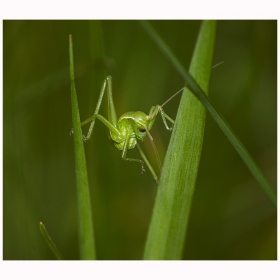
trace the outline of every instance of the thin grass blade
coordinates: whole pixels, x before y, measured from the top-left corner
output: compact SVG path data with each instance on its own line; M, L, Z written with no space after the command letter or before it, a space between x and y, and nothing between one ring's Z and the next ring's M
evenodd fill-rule
M39 224L39 227L42 234L45 239L46 242L55 256L58 260L62 260L64 259L61 253L58 249L57 247L51 238L44 225L41 221Z
M91 260L95 259L95 252L94 235L92 218L91 211L90 195L89 190L85 156L84 149L79 111L74 79L74 67L73 48L72 35L69 35L70 68L71 91L72 111L72 117L74 137L75 159L77 186L78 198L79 232L80 258L83 260Z

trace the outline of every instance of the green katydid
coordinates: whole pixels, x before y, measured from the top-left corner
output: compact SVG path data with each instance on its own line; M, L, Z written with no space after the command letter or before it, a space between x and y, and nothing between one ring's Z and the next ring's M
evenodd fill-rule
M142 174L144 171L144 161L158 184L158 178L152 167L138 143L137 140L143 141L147 134L151 142L156 155L160 170L161 172L161 166L159 157L152 137L149 131L150 131L155 121L157 115L160 113L164 124L167 130L171 131L175 121L167 115L162 107L183 90L183 88L173 95L165 102L161 105L152 106L148 115L140 111L131 111L124 113L118 120L113 102L112 89L112 77L108 76L103 83L97 104L94 115L81 123L81 126L91 122L90 127L86 136L83 135L83 140L87 141L91 136L96 119L99 119L104 125L108 127L110 133L110 137L115 147L122 151L121 157L124 160L137 162L141 164ZM106 88L107 85L108 105L108 120L98 113L99 111ZM131 158L126 157L128 149L133 149L136 145L143 160L139 159ZM170 121L173 124L169 127L166 120Z

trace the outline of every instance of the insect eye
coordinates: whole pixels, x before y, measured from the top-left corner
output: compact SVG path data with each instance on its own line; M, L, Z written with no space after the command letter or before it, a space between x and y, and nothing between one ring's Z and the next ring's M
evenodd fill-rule
M142 132L146 132L145 128L138 128L138 131Z

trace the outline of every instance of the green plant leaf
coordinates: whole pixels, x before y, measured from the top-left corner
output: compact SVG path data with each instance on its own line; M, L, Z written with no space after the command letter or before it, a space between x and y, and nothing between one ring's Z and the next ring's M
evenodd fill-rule
M72 35L69 35L70 70L71 90L72 113L72 117L74 137L75 159L77 186L78 197L79 231L80 254L81 260L91 260L95 259L95 252L94 235L92 217L91 212L90 195L89 190L85 156L84 149L79 111L74 78L74 67L73 48Z
M202 146L206 111L204 107L194 95L185 87L181 100L176 119L174 130L169 145L164 164L150 226L144 256L145 259L180 259L182 254L187 226L190 210L199 164ZM216 23L213 21L206 21L202 24L190 68L190 72L206 93L208 91L211 69L215 35Z
M61 253L58 249L55 244L51 238L44 225L41 221L39 224L39 226L40 230L43 236L44 237L46 242L52 251L55 256L58 260L62 260L64 259Z
M254 160L247 150L243 144L235 134L232 129L221 114L214 107L209 99L205 94L202 88L197 83L195 78L185 70L183 66L170 49L165 43L159 36L148 22L141 22L142 25L160 49L164 54L170 61L186 82L186 85L191 91L201 102L205 107L227 137L249 169L253 175L270 199L275 206L277 205L277 198L275 189L271 185L268 180Z

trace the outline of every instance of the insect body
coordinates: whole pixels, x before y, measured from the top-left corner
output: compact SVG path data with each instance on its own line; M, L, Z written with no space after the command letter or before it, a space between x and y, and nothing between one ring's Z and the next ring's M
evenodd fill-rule
M174 121L164 112L162 107L181 91L182 89L176 93L162 105L157 105L152 107L148 115L140 111L132 111L125 113L118 119L116 113L113 101L112 92L112 80L111 76L108 76L103 83L94 115L80 124L82 126L90 122L91 122L87 136L83 136L84 141L86 141L90 138L96 119L98 119L109 128L111 140L116 148L122 151L122 155L121 156L123 160L138 162L141 164L142 174L144 171L144 162L145 162L152 174L156 182L158 182L158 178L152 167L147 159L140 146L138 145L137 140L143 141L148 134L148 136L152 144L158 161L159 167L161 169L159 157L151 135L149 131L150 131L155 121L157 115L159 112L161 116L166 129L171 130L173 126L168 126L166 119L174 125ZM101 104L106 88L107 85L108 105L108 120L98 113L100 108ZM128 158L126 157L128 149L133 149L136 145L143 159Z

